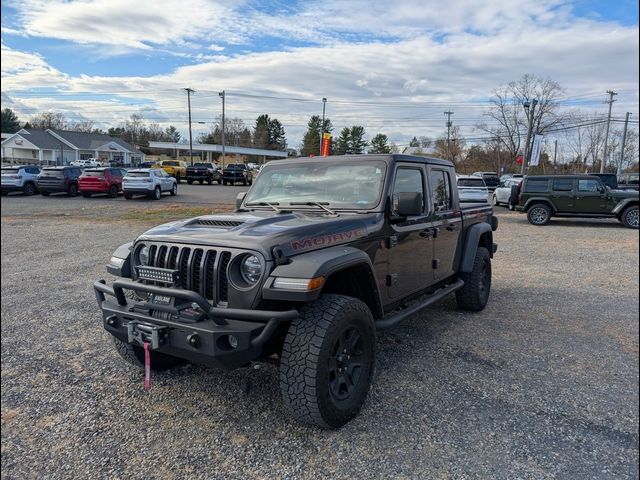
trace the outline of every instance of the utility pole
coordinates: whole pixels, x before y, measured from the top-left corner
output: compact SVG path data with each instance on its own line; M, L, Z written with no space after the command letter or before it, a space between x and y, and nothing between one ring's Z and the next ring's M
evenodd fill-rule
M225 104L226 94L224 89L222 92L219 92L219 97L221 97L222 101L222 156L222 167L224 170L225 164Z
M184 88L183 91L184 89L187 93L188 97L188 110L189 132L189 150L190 164L193 165L192 146L192 129L191 110L191 106L190 99L191 93L195 92L196 91L190 88Z
M534 116L535 112L535 107L539 101L537 99L533 99L531 103L527 102L523 104L525 110L527 114L528 122L528 126L527 137L525 147L525 153L522 165L521 173L524 175L528 168L530 149L530 142L532 133Z
M322 115L322 121L320 134L320 138L319 155L323 154L322 153L322 150L323 136L325 132L325 113L327 98L323 97L322 100L323 104Z
M624 154L626 139L628 125L629 117L631 113L630 112L626 112L625 122L623 131L622 142L621 148L620 157L617 167L617 176L619 177L622 172L622 166L624 158Z
M608 139L610 126L611 117L612 105L615 100L613 98L617 93L611 90L609 90L605 93L609 94L609 99L607 102L609 105L608 112L608 116L605 137L603 157L600 169L600 174L605 172L606 161L607 155Z
M447 128L447 152L448 160L452 161L451 160L450 139L450 131L452 124L452 123L450 119L454 112L450 111L445 111L443 114L447 116L447 120L446 124Z
M559 140L555 139L554 146L554 161L553 159L554 167L554 173L557 173L557 157L558 141Z

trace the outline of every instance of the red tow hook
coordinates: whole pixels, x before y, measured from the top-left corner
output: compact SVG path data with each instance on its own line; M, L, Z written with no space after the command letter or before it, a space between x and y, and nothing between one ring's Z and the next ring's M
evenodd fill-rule
M152 386L150 354L150 348L149 350L150 345L147 341L143 343L144 351L144 358L145 356L144 363L145 368L144 387L144 391L150 392Z

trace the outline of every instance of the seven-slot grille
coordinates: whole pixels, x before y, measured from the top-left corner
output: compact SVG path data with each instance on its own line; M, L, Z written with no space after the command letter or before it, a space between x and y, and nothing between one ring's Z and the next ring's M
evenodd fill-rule
M155 244L148 244L149 250L149 266L179 271L179 287L187 289L198 293L215 304L228 302L228 286L227 269L231 256L231 252L225 251L220 252L213 248L190 247L179 245Z

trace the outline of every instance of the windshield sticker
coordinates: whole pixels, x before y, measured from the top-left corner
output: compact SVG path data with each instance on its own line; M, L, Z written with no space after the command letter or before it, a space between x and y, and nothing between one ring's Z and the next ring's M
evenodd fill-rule
M366 231L363 227L348 231L311 237L307 237L300 240L294 240L289 243L293 251L297 251L306 250L321 247L326 247L342 243L366 236Z

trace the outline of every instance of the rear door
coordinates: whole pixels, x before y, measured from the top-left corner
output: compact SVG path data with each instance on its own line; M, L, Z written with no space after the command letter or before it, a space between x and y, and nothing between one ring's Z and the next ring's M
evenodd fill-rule
M387 280L388 294L390 298L402 297L426 288L432 283L430 273L433 248L433 238L428 233L428 206L425 194L425 170L423 164L405 164L399 163L396 168L392 193L392 198L403 192L417 192L421 194L423 199L423 214L413 217L409 217L401 223L392 224L389 249L389 267ZM393 200L392 205L397 204Z
M551 198L558 211L558 212L567 213L573 212L574 208L574 195L575 181L571 178L558 178L552 180L552 187Z
M574 207L573 212L578 213L597 214L604 213L610 213L607 209L607 195L599 190L603 185L598 178L580 178L576 180L576 187L574 191Z
M432 204L431 225L434 233L433 242L433 258L431 268L433 273L432 277L434 281L440 281L454 274L454 259L457 247L458 239L462 225L462 214L454 208L452 182L455 178L451 169L434 165L428 165L428 174L429 190Z

